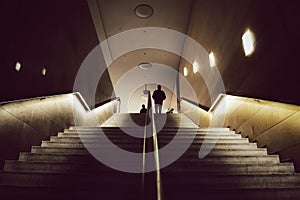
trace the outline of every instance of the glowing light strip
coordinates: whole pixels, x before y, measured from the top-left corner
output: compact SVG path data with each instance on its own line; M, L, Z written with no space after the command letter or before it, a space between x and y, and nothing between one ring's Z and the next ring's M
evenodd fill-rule
M212 105L209 110L208 113L212 112L217 106L221 101L222 98L228 96L225 94L219 94L217 98Z
M79 92L75 92L74 94L79 100L83 106L86 110L87 111L91 111L90 108L82 96Z

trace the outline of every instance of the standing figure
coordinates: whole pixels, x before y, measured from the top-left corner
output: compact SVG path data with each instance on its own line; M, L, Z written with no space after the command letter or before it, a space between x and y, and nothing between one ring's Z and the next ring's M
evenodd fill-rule
M163 102L166 98L166 96L164 92L164 91L161 90L161 85L158 85L157 88L158 89L154 91L152 97L154 99L155 107L155 112L161 114L161 113Z

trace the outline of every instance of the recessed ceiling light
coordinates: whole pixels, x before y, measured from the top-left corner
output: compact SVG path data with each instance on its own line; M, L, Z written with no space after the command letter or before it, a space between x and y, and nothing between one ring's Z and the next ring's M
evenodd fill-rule
M137 6L134 11L136 15L137 16L141 18L148 18L152 16L153 12L153 8L150 6L146 4L141 4Z
M151 63L143 62L144 63L140 63L138 66L140 69L147 70L151 68L152 68L152 67Z

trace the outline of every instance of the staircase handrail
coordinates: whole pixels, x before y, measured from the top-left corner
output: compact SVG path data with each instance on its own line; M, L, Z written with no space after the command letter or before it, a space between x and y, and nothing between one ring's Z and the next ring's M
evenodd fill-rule
M184 97L180 97L180 101L182 101L182 100L187 102L202 109L206 111L208 111L210 108L204 105L198 103L190 99Z
M156 174L154 178L155 178L156 182L156 188L153 188L149 191L148 192L144 191L145 196L146 195L145 199L151 199L155 196L157 200L161 200L161 191L162 193L161 187L160 168L159 164L158 143L157 138L157 134L154 116L154 112L152 108L152 103L151 94L149 90L144 90L145 94L147 93L148 98L147 105L147 109L145 118L144 135L143 156L143 182L144 186L148 187L145 185L147 181L145 179L146 151L146 146L151 144L147 144L146 142L148 134L146 133L150 132L152 136L153 140L153 149L152 149L154 153L156 169ZM157 192L154 193L153 189ZM148 126L148 125L150 121L150 126ZM151 174L147 176L152 176Z
M73 92L75 93L71 93L75 96L76 96L79 101L86 111L91 111L108 103L110 103L114 101L119 101L119 109L120 107L121 101L120 97L113 97L96 104L92 106L89 106L86 102L85 100L79 92ZM118 111L119 113L119 110Z
M43 100L49 98L51 98L65 95L76 94L74 93L62 93L64 94L59 94L46 96L42 96L29 98L19 99L15 100L11 100L0 102L0 105L3 105L13 103L23 102L33 100L38 100L36 99Z
M25 101L38 100L42 100L40 101L50 98L57 97L67 95L72 95L76 96L79 101L85 109L86 111L90 111L104 105L104 104L108 103L112 101L119 101L119 105L121 102L121 101L120 97L113 97L105 100L101 102L96 104L93 106L88 106L88 105L80 93L81 92L75 92L71 93L67 93L52 95L46 96L42 96L30 98L21 99L13 100L6 101L0 102L0 106L12 103L25 102Z

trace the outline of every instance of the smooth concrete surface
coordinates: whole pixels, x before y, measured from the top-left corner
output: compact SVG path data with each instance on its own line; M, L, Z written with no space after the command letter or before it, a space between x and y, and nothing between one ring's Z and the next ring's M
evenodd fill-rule
M216 66L220 72L225 88L224 92L256 97L263 99L268 99L294 103L299 105L299 101L294 100L299 99L297 77L299 73L295 63L288 61L287 56L295 54L283 49L295 49L291 47L300 42L289 42L294 40L289 38L294 38L300 27L295 25L300 17L293 14L298 7L296 2L290 2L287 4L284 2L243 0L245 1L226 0L224 1L213 0L209 1L194 1L193 7L190 18L189 26L186 34L191 37L209 53L214 51ZM204 68L202 63L203 59L191 48L189 54L192 58L192 62L188 63L183 57L178 70L183 74L183 68L187 67L189 73L185 78L190 82L198 96L198 102L203 105L210 106L210 95L202 78L208 78L208 73L193 73L193 61L199 61L200 71ZM255 52L251 55L246 57L243 51L242 36L248 28L254 33L256 39L255 44ZM183 48L183 52L189 50L187 45Z
M141 130L145 129L144 128L145 122L145 114L133 113L116 113L108 119L105 123L100 126L103 127L135 127ZM154 117L156 125L156 129L159 130L169 127L170 128L177 128L182 127L197 128L198 126L190 119L183 114L179 113L168 114L162 113L164 114L154 114Z
M101 127L134 127L143 129L143 128L145 124L146 114L134 113L117 113L112 116L101 125Z
M297 154L296 148L299 151L300 139L300 127L299 123L300 117L300 107L295 105L286 104L250 98L246 98L228 95L221 101L225 102L225 127L230 126L231 129L234 129L244 137L248 137L250 141L256 141L259 147L267 147L269 153L279 153L281 160L293 160L296 167L296 171L300 171L300 158Z
M71 110L72 103L70 95L61 95L45 98L39 98L28 100L12 102L1 105L0 110L1 115L0 128L0 136L1 138L0 143L1 149L0 164L6 159L14 159L20 151L25 151L30 150L31 146L35 145L39 145L42 139L47 139L51 135L55 135L57 131L62 130L72 124L72 115Z
M57 135L57 132L61 131L70 126L75 124L74 120L80 125L90 125L93 121L93 125L102 123L108 119L116 110L118 102L113 102L109 103L105 106L99 107L93 110L93 112L87 113L76 95L72 94L64 94L66 95L61 95L11 102L5 103L0 106L0 168L2 168L5 159L16 159L20 151L29 151L32 146L40 145L42 140L50 139L50 136ZM73 116L73 110L76 117Z
M196 106L189 103L184 100L182 100L181 103L181 112L183 113L189 118L196 124L201 127L208 127L210 124L210 117L208 112Z

